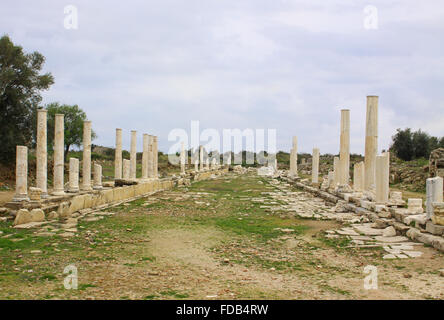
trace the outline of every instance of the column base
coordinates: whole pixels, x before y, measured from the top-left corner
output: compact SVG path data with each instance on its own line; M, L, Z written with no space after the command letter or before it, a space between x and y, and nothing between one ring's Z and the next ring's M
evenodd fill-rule
M40 196L42 199L47 199L49 196L47 192L43 193L43 191Z
M78 187L76 188L72 188L67 191L70 193L78 193L80 190Z
M11 201L14 202L30 201L30 198L26 195L28 194L23 194L25 195L15 195Z
M87 186L82 186L81 189L83 191L92 191L93 190L91 186L89 185Z
M93 186L93 190L102 190L103 188L103 186Z
M62 191L54 191L53 190L52 195L57 196L64 196L65 194L64 190Z

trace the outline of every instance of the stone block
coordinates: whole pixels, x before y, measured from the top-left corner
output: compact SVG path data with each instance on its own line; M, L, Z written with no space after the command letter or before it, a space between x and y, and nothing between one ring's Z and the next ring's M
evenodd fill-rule
M30 212L31 218L31 222L40 222L45 221L45 214L43 210L41 209L34 209Z
M435 224L431 221L428 221L426 224L426 231L432 234L437 235L444 235L444 225L439 225Z
M32 221L32 217L30 213L27 209L19 209L17 213L13 224L14 226L17 225L28 223Z

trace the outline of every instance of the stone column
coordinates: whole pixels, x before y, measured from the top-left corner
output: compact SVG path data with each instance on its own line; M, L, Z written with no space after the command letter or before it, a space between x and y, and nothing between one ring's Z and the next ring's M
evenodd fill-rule
M55 114L55 123L54 146L54 153L53 190L53 195L64 195L64 133L64 114Z
M92 190L91 183L91 121L84 121L83 132L83 148L82 171L82 177L83 175L81 190L88 191Z
M443 202L443 178L441 177L435 177L433 178L428 178L426 181L426 207L427 219L431 219L434 215L434 211L433 204L435 202Z
M312 163L312 183L318 183L319 164L319 152L320 154L319 148L313 148Z
M181 174L185 174L185 151L184 142L181 142L181 147L180 160L181 170Z
M341 124L340 141L339 172L340 174L339 179L340 179L339 183L342 185L349 185L349 176L350 154L350 111L344 108L341 112Z
M154 178L154 159L153 144L153 140L154 140L152 135L149 135L148 138L148 178Z
M48 195L47 190L47 110L39 108L37 112L37 134L36 157L36 186L42 190L41 197L45 199Z
M199 160L200 166L200 171L203 171L204 169L204 160L203 147L202 144L199 148L199 156L200 162Z
M130 155L130 179L136 180L137 164L137 158L136 160L137 154L137 131L133 130L131 132L131 136Z
M376 156L376 179L375 183L376 189L376 203L381 204L385 204L388 202L389 192L389 153L384 153L381 155Z
M364 186L366 191L372 191L375 187L376 163L378 132L378 96L368 96L367 99L366 124L365 156L365 171Z
M154 159L154 178L157 179L158 179L158 137L156 136L153 137L153 141Z
M69 187L68 192L73 193L79 192L79 159L75 158L70 158L69 163Z
M364 171L364 162L360 161L362 162L359 162L354 165L353 176L354 177L353 182L353 188L354 190L359 192L364 190L364 185L363 181L365 172Z
M290 152L290 175L293 176L297 176L297 138L295 135L293 138L292 148Z
M205 161L206 165L206 170L210 170L210 162L208 156L206 159L206 163Z
M333 170L334 174L333 178L333 188L336 188L338 186L339 182L339 157L334 157Z
M16 189L15 194L12 201L29 201L27 184L28 166L28 148L25 146L16 146Z
M93 185L93 189L98 190L103 189L102 184L102 166L98 164L94 164L94 176Z
M148 177L148 160L149 140L149 135L147 134L143 134L143 145L142 164L142 179L146 180Z
M328 188L331 188L333 186L334 182L334 171L329 171L328 174Z
M125 180L129 180L130 178L130 160L126 159L123 159L123 179Z
M199 163L197 159L195 162L195 171L198 172L199 170Z
M118 128L116 130L116 140L115 159L115 179L121 179L122 177L122 129Z

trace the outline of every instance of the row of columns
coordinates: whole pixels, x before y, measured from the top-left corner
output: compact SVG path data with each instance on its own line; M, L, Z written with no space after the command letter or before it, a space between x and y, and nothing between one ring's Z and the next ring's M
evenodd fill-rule
M130 152L130 159L123 159L122 154L122 129L118 128L116 130L115 166L115 179L136 180L137 176L137 131L133 130L131 131ZM143 134L142 170L142 180L158 178L158 143L157 136L147 134Z

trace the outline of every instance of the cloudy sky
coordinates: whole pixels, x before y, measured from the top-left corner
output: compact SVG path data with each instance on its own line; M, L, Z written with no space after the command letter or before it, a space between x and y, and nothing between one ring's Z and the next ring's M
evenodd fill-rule
M173 143L167 141L168 133L176 127L189 131L191 120L200 120L200 128L277 129L277 149L289 151L292 135L298 136L299 152L310 152L315 145L324 153L337 153L339 148L340 109L351 109L351 152L364 153L366 95L379 95L379 150L386 149L396 128L420 128L434 135L444 136L444 2L440 0L236 0L80 1L0 1L0 31L7 34L27 51L39 51L47 58L45 69L55 76L55 84L43 94L44 103L55 102L77 104L86 111L99 137L94 143L113 147L116 127L124 128L124 147L129 148L130 130L138 130L141 149L141 132L159 135L159 148L166 152ZM66 29L64 7L73 4L78 11L78 29ZM364 26L375 26L374 11L364 10L369 4L377 9L377 29Z

